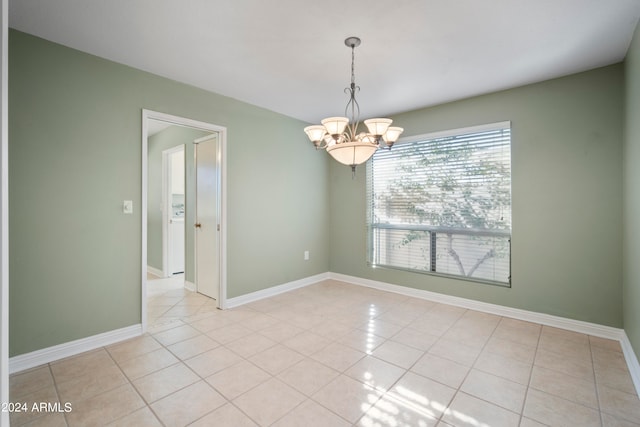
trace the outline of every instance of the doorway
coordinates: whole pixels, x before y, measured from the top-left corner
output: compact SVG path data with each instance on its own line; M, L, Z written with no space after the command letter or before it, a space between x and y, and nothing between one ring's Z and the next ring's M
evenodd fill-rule
M143 109L142 116L142 199L142 324L145 331L147 324L147 309L146 305L147 285L147 271L153 272L155 265L160 264L158 253L160 245L155 219L162 210L169 225L173 214L174 202L159 203L150 189L152 172L155 167L150 161L150 153L157 149L155 145L159 137L150 137L154 130L161 129L164 135L182 135L188 140L178 141L168 149L182 144L184 151L185 175L184 188L184 221L185 247L184 265L185 287L196 290L215 299L218 308L225 308L226 292L226 129L216 125ZM196 167L196 150L200 151L199 157L204 157L205 149L210 162L207 182L212 182L213 197L210 192L206 200L213 198L215 215L205 221L214 221L216 225L203 227L205 219L196 219L196 176L201 166ZM206 254L206 248L199 247L198 243L211 245L205 261L199 261L199 255ZM170 152L166 153L168 162ZM181 204L179 199L175 205ZM202 148L196 148L203 143ZM196 229L196 224L202 225ZM168 260L164 265L169 266Z

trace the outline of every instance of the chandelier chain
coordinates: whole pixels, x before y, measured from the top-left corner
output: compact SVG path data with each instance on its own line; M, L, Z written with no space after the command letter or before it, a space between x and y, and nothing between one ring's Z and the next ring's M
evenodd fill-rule
M351 70L351 85L354 86L355 84L355 46L353 45L351 46L352 50L351 54L352 52Z

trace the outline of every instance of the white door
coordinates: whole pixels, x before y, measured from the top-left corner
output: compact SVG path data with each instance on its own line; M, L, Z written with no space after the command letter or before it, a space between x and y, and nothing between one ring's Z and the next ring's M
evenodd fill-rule
M218 143L217 133L196 141L195 151L196 155L196 239L196 287L198 292L215 299L219 298L220 269L219 237L219 180Z
M184 272L185 256L185 180L185 145L180 145L163 151L163 159L162 168L163 178L162 195L163 205L162 209L163 213L163 268L165 277Z
M170 274L177 274L184 273L185 269L185 222L184 217L173 217L170 221L170 254L169 258L170 262Z

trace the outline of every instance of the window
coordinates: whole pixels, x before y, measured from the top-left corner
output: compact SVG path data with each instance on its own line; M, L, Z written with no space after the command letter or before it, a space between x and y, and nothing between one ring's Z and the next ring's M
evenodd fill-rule
M510 286L511 204L510 122L493 124L403 139L390 150L378 150L368 164L367 175L369 262L372 266L390 267L431 274L443 275Z

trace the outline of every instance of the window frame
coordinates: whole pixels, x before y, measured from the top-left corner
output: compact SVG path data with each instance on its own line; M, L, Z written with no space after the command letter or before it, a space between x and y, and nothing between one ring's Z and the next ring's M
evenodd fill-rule
M367 239L367 265L372 268L390 269L447 278L451 278L464 281L493 285L505 288L512 288L512 240L513 226L510 222L508 231L488 230L467 230L422 224L408 225L387 224L374 222L373 189L373 166L375 161L373 157L366 165L366 194L367 208L366 217ZM462 235L482 235L506 238L508 247L508 277L506 282L477 277L471 277L459 274L454 274L432 270L435 265L435 260L437 253L433 251L436 243L436 234L446 232ZM375 250L374 243L376 230L394 230L421 231L429 234L430 248L430 270L422 270L404 267L397 265L379 264L375 262L374 255ZM512 158L513 138L511 120L465 127L403 137L394 146L422 141L426 142L439 139L497 130L502 129L509 129L509 209L511 218L513 210L512 185L513 185ZM463 233L455 233L463 230Z

